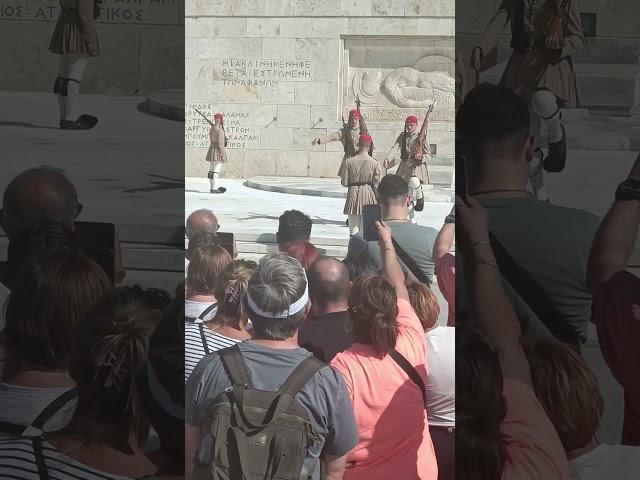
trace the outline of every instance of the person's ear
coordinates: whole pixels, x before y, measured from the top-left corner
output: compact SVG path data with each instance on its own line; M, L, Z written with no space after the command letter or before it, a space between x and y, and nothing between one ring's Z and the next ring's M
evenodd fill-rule
M524 156L527 163L530 163L533 159L535 151L534 147L535 145L535 141L536 137L533 135L528 135L525 141L524 150Z

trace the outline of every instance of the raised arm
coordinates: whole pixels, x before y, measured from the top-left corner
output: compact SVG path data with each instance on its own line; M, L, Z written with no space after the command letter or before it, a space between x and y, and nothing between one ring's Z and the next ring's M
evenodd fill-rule
M625 269L635 246L637 232L640 224L640 201L636 200L614 201L614 203L600 225L593 241L587 271L587 280L590 288L593 292L603 283L610 279L614 274ZM631 180L640 180L640 154L639 154L627 178Z
M335 132L315 138L312 142L312 145L319 145L329 143L336 141L341 141L343 134L342 130L338 130L340 131Z
M449 253L453 244L455 233L455 222L450 223L446 221L440 230L435 240L432 255L432 259L435 263L446 254ZM455 205L447 217L448 218L455 219Z
M528 362L520 343L521 329L518 318L501 284L501 276L489 240L489 222L487 212L471 197L465 202L457 195L456 200L456 215L458 222L461 249L465 264L464 273L471 319L484 333L497 352L504 377L520 380L530 387L532 385Z
M405 276L399 263L392 240L391 229L383 222L376 222L376 227L378 235L378 241L381 255L382 271L383 275L391 282L396 292L398 299L403 299L409 302L409 297L405 282Z

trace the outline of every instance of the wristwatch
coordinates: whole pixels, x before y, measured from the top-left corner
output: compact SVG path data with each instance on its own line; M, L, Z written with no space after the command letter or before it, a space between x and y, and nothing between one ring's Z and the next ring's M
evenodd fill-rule
M640 200L640 180L632 179L627 179L620 183L616 191L615 197L616 201L621 201Z

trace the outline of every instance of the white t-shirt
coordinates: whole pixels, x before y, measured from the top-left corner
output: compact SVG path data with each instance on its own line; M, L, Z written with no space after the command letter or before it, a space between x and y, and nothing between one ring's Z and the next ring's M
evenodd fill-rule
M428 371L426 388L427 392L427 412L429 425L440 426L455 426L455 327L439 326L425 333L426 343Z
M200 302L189 300L185 300L185 316L187 323L200 323L210 321L212 320L217 312L217 308L217 304L210 302ZM198 318L205 310L212 305L216 305L214 308L213 308L201 319ZM195 322L191 319L198 319Z
M569 464L572 480L601 480L605 479L618 480L635 480L640 478L640 446L633 446L600 444L593 450L569 461Z
M39 388L0 383L0 421L18 425L29 425L50 403L69 390L68 388ZM43 431L55 431L67 426L75 410L77 400L73 399L68 402L45 423ZM0 439L15 437L11 433L3 432L0 427Z

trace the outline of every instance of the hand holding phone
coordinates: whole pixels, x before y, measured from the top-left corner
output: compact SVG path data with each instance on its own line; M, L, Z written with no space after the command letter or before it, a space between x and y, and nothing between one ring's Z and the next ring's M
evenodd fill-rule
M381 209L380 205L375 204L373 205L365 205L363 208L363 237L365 241L377 241L378 239L377 229L375 223L382 221Z

